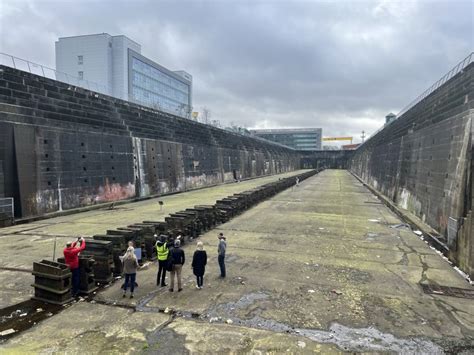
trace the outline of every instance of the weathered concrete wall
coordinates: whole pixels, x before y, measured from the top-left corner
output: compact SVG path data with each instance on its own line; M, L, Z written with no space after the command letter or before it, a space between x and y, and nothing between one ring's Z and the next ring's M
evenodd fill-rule
M353 155L354 151L344 150L323 150L319 151L298 151L301 155L301 168L313 168L342 169L346 169L348 161Z
M471 64L396 120L374 136L356 150L349 162L349 169L370 185L388 197L400 207L409 211L439 232L441 236L447 237L449 217L454 218L460 225L471 209L471 172L472 122L474 115L474 88L473 84L474 64ZM452 259L458 260L459 264L472 265L474 258L472 250L467 253L465 247L457 247L455 242L450 248ZM469 232L470 244L474 235Z
M472 177L474 172L474 148L471 143L470 160L470 168L468 172L469 179L467 188L471 192L467 196L468 201L466 209L468 211L466 215L458 220L458 227L459 229L457 239L450 247L451 258L456 261L460 268L470 275L472 280L474 277L474 215L472 209L474 205L474 186ZM471 124L471 131L473 127Z
M6 67L0 66L0 162L3 180L0 192L6 196L15 198L16 217L34 216L103 202L183 191L245 178L250 178L299 169L299 154L294 150L264 141L238 135L206 125L148 109L141 106L91 92L87 90Z

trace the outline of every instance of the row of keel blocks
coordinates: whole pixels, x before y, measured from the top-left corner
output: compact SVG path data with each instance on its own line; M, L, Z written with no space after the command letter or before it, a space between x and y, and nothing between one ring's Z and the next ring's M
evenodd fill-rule
M155 245L156 241L154 235L166 235L170 241L181 235L182 244L197 237L247 210L259 203L296 184L297 179L302 181L320 172L321 168L270 183L220 199L213 205L197 205L191 208L173 213L166 217L164 221L145 221L114 230L107 230L106 235L94 235L92 239L87 240L85 249L81 254L80 260L81 274L81 292L87 294L97 290L96 283L105 284L113 282L113 276L122 275L122 263L120 258L125 252L130 241L134 246L142 249L142 260L153 260L156 256ZM71 273L66 265L43 260L39 263L34 263L33 272L35 276L35 298L48 302L62 304L70 301Z

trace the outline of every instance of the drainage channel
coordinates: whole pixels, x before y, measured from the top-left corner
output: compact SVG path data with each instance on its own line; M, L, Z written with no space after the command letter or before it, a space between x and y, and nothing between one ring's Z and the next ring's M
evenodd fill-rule
M72 305L73 304L61 305L57 305L36 300L31 299L2 309L0 311L0 344L3 343L10 338L32 327L38 323L58 313L64 309Z
M470 299L474 299L474 289L468 289L438 285L434 284L420 284L425 294L430 294L441 295L460 298Z
M20 268L10 267L0 267L0 270L5 271L7 271L22 272L31 274L34 271L31 269Z

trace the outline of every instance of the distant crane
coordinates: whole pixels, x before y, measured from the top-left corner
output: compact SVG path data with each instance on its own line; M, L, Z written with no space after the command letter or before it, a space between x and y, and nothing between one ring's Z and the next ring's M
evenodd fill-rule
M351 145L354 137L348 136L345 137L324 137L323 136L322 141L345 141L349 140Z

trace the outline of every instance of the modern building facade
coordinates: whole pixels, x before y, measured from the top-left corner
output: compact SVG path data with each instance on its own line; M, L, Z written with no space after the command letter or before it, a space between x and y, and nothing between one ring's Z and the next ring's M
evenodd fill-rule
M56 69L78 79L79 87L81 80L98 83L98 91L119 98L137 103L173 114L189 118L192 110L192 76L183 70L177 71L172 71L141 55L141 45L122 35L114 36L105 33L101 34L85 35L59 38L56 44Z
M397 119L397 116L393 113L389 113L389 114L385 116L385 125L386 125L390 123Z
M295 149L308 151L315 150L321 150L322 128L301 128L299 129L263 129L249 130L253 135L275 142L282 144Z

